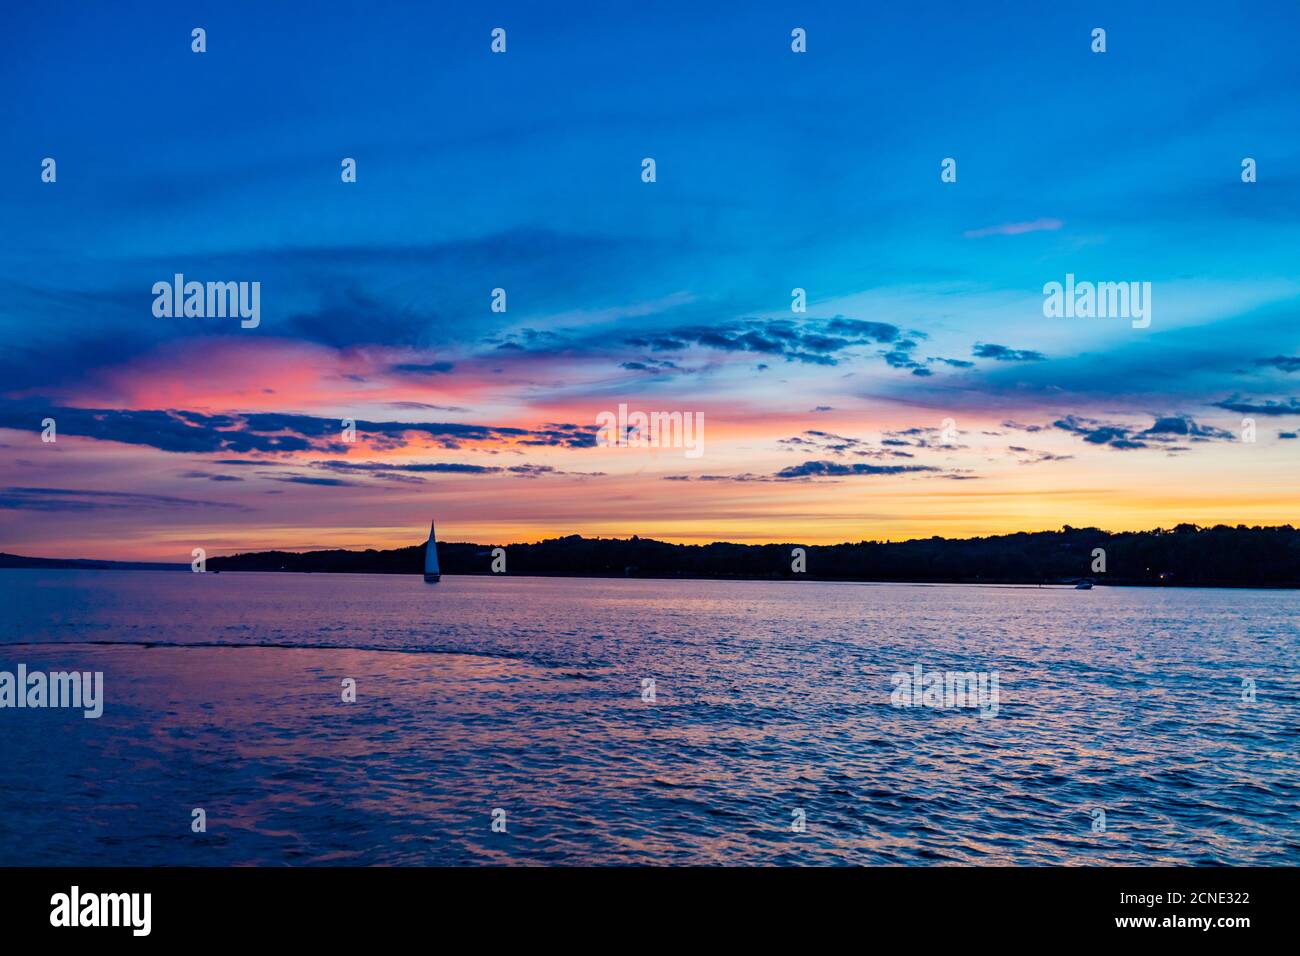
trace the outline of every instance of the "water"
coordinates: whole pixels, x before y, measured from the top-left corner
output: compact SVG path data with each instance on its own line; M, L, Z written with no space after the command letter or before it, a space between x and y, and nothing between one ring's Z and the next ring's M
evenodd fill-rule
M453 577L431 587L415 576L0 571L0 668L103 670L107 704L99 721L68 710L0 709L0 864L108 865L349 864L1300 864L1300 686L1297 682L1300 592L1100 589ZM925 668L998 672L999 711L891 707L891 674ZM207 833L191 833L192 809L207 811ZM357 702L341 702L342 679L357 680ZM1242 678L1256 680L1256 703L1242 702ZM506 833L491 832L493 809L506 810ZM804 810L807 832L791 832L792 810ZM1106 832L1093 832L1092 809L1105 810ZM642 679L655 680L655 702L642 701Z

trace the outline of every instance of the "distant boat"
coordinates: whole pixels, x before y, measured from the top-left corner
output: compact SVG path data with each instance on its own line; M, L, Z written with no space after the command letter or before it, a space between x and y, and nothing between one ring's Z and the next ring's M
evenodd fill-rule
M424 573L424 580L428 583L437 583L440 579L440 569L438 560L434 522L431 521L430 533L426 549Z
M1076 584L1075 589L1080 590L1086 590L1094 588L1093 582L1089 580L1082 580Z

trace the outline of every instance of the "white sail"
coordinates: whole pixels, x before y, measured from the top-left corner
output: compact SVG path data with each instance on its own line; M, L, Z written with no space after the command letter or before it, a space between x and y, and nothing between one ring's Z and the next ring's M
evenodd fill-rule
M435 524L431 521L430 533L426 549L424 573L425 581L437 581L440 577L440 571L437 553Z

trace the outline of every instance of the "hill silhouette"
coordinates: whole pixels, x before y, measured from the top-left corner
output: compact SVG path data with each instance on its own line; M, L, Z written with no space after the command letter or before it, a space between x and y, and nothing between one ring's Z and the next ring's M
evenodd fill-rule
M586 538L574 535L525 544L500 545L439 542L442 574L490 574L494 547L504 547L509 574L560 576L987 583L1072 583L1088 578L1100 584L1181 586L1300 587L1300 531L1291 527L1199 526L1183 523L1172 529L1115 533L1089 528L960 539L931 538L897 542L864 541L831 545L713 543L687 546L643 538ZM286 552L270 551L209 558L210 571L254 571L422 573L424 543L391 550ZM792 548L805 548L806 573L792 571ZM1105 551L1105 572L1094 571L1094 549Z

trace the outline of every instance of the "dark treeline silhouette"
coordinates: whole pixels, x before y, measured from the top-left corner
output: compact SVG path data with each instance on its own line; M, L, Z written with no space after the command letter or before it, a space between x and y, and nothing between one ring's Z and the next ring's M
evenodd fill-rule
M585 538L575 535L528 544L504 545L508 574L565 576L992 583L1073 583L1088 579L1100 584L1184 586L1300 587L1300 531L1290 527L1200 527L1183 523L1171 530L1112 533L1093 528L1016 534L958 540L937 537L899 542L863 542L823 546L784 544L750 545L720 542L703 545L679 545L636 537L628 539ZM209 571L257 571L422 573L424 544L393 550L287 552L275 551L209 558ZM494 544L439 543L439 555L443 574L491 574ZM793 571L795 547L806 549L806 573ZM1104 550L1105 571L1094 571L1096 549Z
M0 552L0 569L96 570L147 570L188 571L192 569L190 563L173 563L118 561L83 559L69 559L28 557Z

